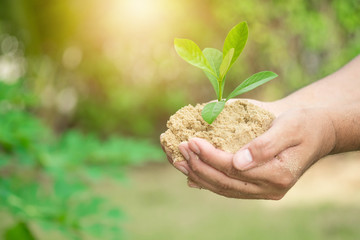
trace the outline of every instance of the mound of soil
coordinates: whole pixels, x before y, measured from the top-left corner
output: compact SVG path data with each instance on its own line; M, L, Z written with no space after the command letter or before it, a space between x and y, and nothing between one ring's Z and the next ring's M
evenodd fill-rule
M171 116L167 123L168 130L160 136L161 143L172 156L174 162L185 160L177 148L182 141L187 141L191 138L196 137L202 138L213 144L217 148L231 153L235 153L243 146L266 131L275 117L273 114L245 100L236 100L238 101L227 102L224 109L211 125L205 122L201 116L201 112L205 104L197 104L195 107L191 105L186 106L177 111L174 115Z

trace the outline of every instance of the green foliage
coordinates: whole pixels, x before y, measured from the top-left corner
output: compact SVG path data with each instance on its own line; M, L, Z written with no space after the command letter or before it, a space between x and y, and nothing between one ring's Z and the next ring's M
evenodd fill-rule
M218 98L218 102L214 103L213 102L209 103L203 108L202 115L203 119L208 123L211 124L221 112L229 99L241 94L249 91L277 77L277 74L267 71L258 73L253 75L240 84L225 100L222 99L226 75L233 64L237 59L243 50L247 41L248 35L248 27L246 22L241 22L231 29L225 40L222 53L218 50L210 48L206 48L202 53L200 49L193 41L185 39L175 39L174 43L176 52L186 61L195 66L203 70L213 86Z
M213 48L205 48L203 51L204 56L206 57L210 64L212 69L214 69L215 73L215 75L211 74L208 72L204 71L204 72L210 81L215 91L218 98L219 98L219 90L218 77L216 77L220 75L219 69L220 71L220 67L223 61L222 62L223 57L223 53L217 49Z
M8 176L9 192L20 196L22 191L16 189L28 181L38 186L39 191L49 196L54 188L54 179L64 183L60 175L65 172L65 184L57 184L55 199L62 198L65 206L72 206L87 198L80 195L90 195L89 199L95 197L90 188L104 177L124 179L125 167L133 161L141 162L141 156L156 154L151 151L139 149L155 148L147 142L117 136L139 136L157 139L169 115L185 104L205 101L212 98L211 86L200 78L201 72L191 68L185 68L173 52L173 36L189 36L201 45L222 48L223 38L231 26L246 19L251 29L251 38L235 66L226 74L227 86L221 88L225 96L238 86L238 81L264 69L271 69L283 77L245 95L267 101L280 98L295 90L335 71L360 53L360 5L358 0L313 0L309 1L287 0L253 0L171 1L159 0L149 8L145 5L152 1L144 1L144 8L132 8L137 1L110 1L90 0L85 3L69 0L53 0L42 3L38 0L2 0L0 10L0 98L1 126L0 168L1 180ZM28 80L23 84L3 85L1 76L15 67L11 59L23 66L23 76ZM76 94L77 101L73 111L64 114L58 110L59 98L64 89L72 89ZM223 56L222 51L204 49L203 53L218 77ZM19 209L9 207L9 201L16 204L17 198L10 197L11 201L6 198L1 205L16 218L14 222L31 223L36 220L21 221ZM42 221L37 218L36 222L45 222L41 226L52 229L57 228L64 232L75 232L61 222L57 224L56 220ZM100 220L87 225L84 232L102 233ZM216 77L204 70L218 95L219 90ZM146 14L148 10L157 16L139 18L138 12ZM106 200L99 206L112 209ZM80 188L79 194L71 195L75 191L72 186ZM99 158L112 159L108 165ZM64 213L59 219L69 219ZM51 197L44 197L45 201L52 201ZM72 61L80 56L76 65ZM58 209L54 201L52 208ZM56 134L46 126L56 130ZM118 151L117 146L125 146ZM16 168L18 176L14 178ZM6 175L11 169L11 176ZM11 131L3 130L10 127ZM114 164L118 160L119 166Z
M227 98L227 100L254 89L255 88L277 77L277 74L274 73L269 71L264 71L255 74L251 76L245 80L236 88L231 92Z
M221 112L224 109L226 101L224 100L220 100L222 101L211 102L205 105L202 111L202 116L204 120L211 124Z
M235 50L232 58L231 59L231 63L229 67L230 68L231 66L237 59L243 50L246 44L248 37L248 27L246 22L241 22L231 29L228 34L225 40L223 48L223 54L226 55L231 49Z
M197 44L190 40L186 39L175 39L174 42L175 48L178 54L185 60L191 64L215 76L217 76L216 75L213 69L210 65L207 59L204 55L200 48L197 45Z
M27 225L23 222L18 222L12 227L7 230L4 237L5 240L20 240L18 239L25 240L35 240L35 238L29 229Z
M230 68L234 54L234 48L231 48L224 57L219 69L220 74L219 79L221 79L221 82L224 82L225 78L226 75Z
M27 103L27 98L22 98L24 89L22 84L11 86L0 83L0 103L6 102L6 107L0 108L0 209L11 215L15 221L15 225L11 226L4 234L5 240L22 239L27 240L37 239L29 227L30 223L36 223L45 230L57 231L67 239L82 239L86 236L108 239L121 239L123 235L121 226L124 214L118 209L112 206L108 200L98 196L93 189L96 183L106 178L124 180L125 167L151 160L157 160L162 156L159 148L144 140L125 138L113 136L101 141L95 134L83 134L76 130L69 131L57 136L35 116L25 111ZM8 92L13 92L13 96L9 96Z
M26 63L26 76L30 78L29 86L38 97L49 89L53 89L48 98L41 99L45 104L37 110L49 125L62 129L69 126L87 131L94 131L103 136L113 133L156 138L163 129L165 120L180 107L189 103L203 102L213 98L212 86L201 80L201 72L191 68L184 67L173 51L173 36L185 36L196 41L200 46L213 46L219 49L223 48L223 37L229 31L228 27L246 19L251 30L251 38L238 62L226 76L227 82L224 91L225 96L238 86L238 81L264 69L270 69L282 77L243 96L266 101L276 100L299 88L319 79L335 71L360 53L360 5L358 0L319 0L315 1L281 0L239 0L185 1L177 0L169 1L161 0L147 9L148 0L144 2L144 11L157 12L155 18L130 14L135 8L127 8L137 1L111 1L106 4L98 0L89 0L85 6L70 0L55 0L39 5L39 0L2 0L0 10L0 39L7 34L17 38ZM71 88L75 90L78 100L74 111L64 117L57 109L56 98L63 88ZM78 65L69 68L64 65L68 50L75 47L81 54L82 58ZM110 13L104 15L101 11Z

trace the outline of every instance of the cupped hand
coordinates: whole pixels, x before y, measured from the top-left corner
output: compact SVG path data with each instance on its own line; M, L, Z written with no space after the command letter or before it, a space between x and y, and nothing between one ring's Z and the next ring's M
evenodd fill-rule
M335 134L332 122L327 113L327 109L318 107L288 110L281 112L278 104L252 102L272 112L277 116L269 130L246 145L234 154L219 150L203 139L195 138L191 139L187 142L180 144L179 149L187 161L174 162L174 166L188 176L188 186L207 189L213 192L227 197L247 199L281 199L307 169L318 160L331 152L335 144ZM171 162L171 156L168 157Z

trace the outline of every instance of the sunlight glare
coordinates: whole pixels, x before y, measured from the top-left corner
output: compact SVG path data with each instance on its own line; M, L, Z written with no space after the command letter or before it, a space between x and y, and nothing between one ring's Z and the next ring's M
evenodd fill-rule
M162 13L161 4L159 4L159 0L124 0L120 5L120 9L122 21L130 28L143 28L153 26L160 22Z

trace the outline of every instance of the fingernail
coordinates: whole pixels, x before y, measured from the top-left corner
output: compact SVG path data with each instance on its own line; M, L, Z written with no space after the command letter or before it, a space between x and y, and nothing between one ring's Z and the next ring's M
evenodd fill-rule
M188 181L188 186L192 188L195 188L200 189L202 188L193 182L192 181Z
M188 162L190 158L189 154L184 146L182 146L182 142L179 146L179 150L183 156Z
M174 166L185 175L187 176L188 174L188 172L186 168L182 166Z
M200 154L200 150L197 144L193 141L189 141L189 145L192 151L197 154Z
M253 160L252 156L249 150L247 149L241 151L236 153L234 157L234 165L237 169L242 170L244 170Z

